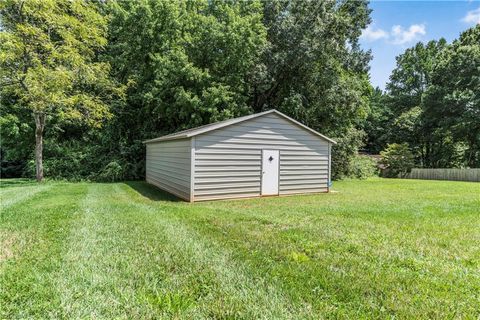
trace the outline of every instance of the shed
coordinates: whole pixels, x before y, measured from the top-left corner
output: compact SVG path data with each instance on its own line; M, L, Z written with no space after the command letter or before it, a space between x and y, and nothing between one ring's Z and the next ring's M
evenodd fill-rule
M210 124L145 141L146 147L146 181L189 202L207 200L248 197L271 196L306 193L329 192L331 172L331 146L336 142L276 110L264 112Z

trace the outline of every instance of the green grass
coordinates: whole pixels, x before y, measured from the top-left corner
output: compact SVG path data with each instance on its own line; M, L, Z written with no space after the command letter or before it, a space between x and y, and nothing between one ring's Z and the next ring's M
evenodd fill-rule
M184 203L142 182L106 184L49 182L40 185L26 180L3 180L0 188L1 202L0 237L0 318L170 318L195 319L208 318L263 319L334 318L465 318L478 319L480 315L480 183L374 179L363 181L344 181L334 183L335 193L315 195L197 203Z

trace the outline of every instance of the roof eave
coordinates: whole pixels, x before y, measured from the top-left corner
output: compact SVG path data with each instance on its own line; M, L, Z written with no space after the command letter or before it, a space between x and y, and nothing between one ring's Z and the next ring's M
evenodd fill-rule
M143 144L145 144L159 142L172 140L176 140L190 138L190 136L188 135L180 135L182 136L168 137L162 137L146 140L142 141Z
M224 127L239 123L271 113L277 112L274 108L260 113L248 115L241 118L245 118L235 121L229 122L218 125L215 126L215 122L210 127L182 135L175 135L175 133L160 137L143 141L144 144L158 142L181 139L190 138L204 133L223 128ZM229 119L234 121L235 119ZM169 136L172 135L172 137Z

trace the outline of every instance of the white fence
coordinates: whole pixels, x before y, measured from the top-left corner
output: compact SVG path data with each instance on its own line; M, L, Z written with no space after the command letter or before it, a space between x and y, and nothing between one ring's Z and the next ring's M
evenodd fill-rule
M404 178L413 179L440 180L463 181L473 181L480 182L480 169L451 169L445 168L433 169L415 168Z

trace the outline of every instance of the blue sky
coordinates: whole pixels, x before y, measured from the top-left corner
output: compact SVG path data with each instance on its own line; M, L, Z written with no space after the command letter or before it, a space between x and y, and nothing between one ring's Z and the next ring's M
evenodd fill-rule
M370 8L374 10L371 15L372 23L363 33L360 41L363 48L372 50L373 58L370 64L371 68L370 73L372 84L384 89L390 74L395 66L395 57L419 41L425 42L443 37L449 42L457 38L462 31L480 22L480 1L370 1Z

